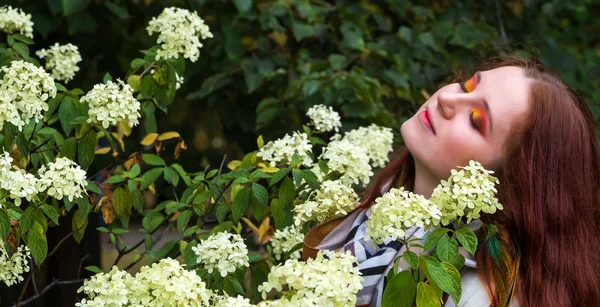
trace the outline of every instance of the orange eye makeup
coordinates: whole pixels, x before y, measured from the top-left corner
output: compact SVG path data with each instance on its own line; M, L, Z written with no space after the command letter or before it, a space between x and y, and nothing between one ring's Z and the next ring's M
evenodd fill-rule
M487 120L487 114L484 108L472 108L469 115L470 121L472 126L483 134L485 135L486 134L487 126L486 128Z
M476 74L468 80L464 82L460 82L459 84L461 88L464 92L469 93L473 91L476 87L478 82L478 75Z

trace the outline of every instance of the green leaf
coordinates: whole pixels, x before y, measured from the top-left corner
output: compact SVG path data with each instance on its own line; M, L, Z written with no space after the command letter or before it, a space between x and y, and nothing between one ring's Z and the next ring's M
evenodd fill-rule
M107 74L106 72L103 78L103 82L106 83L108 82L106 81L112 81L113 79L111 75L109 75L111 74L107 72Z
M438 228L431 232L425 239L424 246L426 251L428 251L435 247L438 242L446 233L450 231L450 229L444 228Z
M35 222L30 230L28 234L27 245L29 247L32 256L38 266L45 260L48 250L47 240L43 228L39 223Z
M223 223L228 212L229 212L229 208L227 206L221 205L220 204L217 206L216 213L217 220L219 223Z
M448 291L444 290L450 293L454 302L459 302L461 297L462 291L462 283L461 276L459 272L454 265L444 262L442 264L443 267L451 278L452 279L452 283L451 285L453 290L452 292Z
M78 155L79 163L82 169L86 169L90 166L94 159L95 155L95 148L98 142L97 135L94 131L90 131L79 141L78 150Z
M77 141L75 137L70 137L65 140L60 147L60 154L62 157L66 157L72 160L76 159L75 158L75 154L77 149Z
M316 175L310 170L302 170L300 174L308 184L311 189L318 189L320 185L319 181Z
M189 222L192 216L192 212L190 209L180 212L177 218L177 230L181 233L183 233Z
M0 240L1 240L5 241L6 237L7 237L10 230L11 225L10 224L10 219L8 215L5 210L0 210Z
M97 273L96 274L100 273L104 273L99 267L95 266L86 266L84 269L93 273Z
M430 32L424 32L426 33L421 33L419 36L419 40L420 42L436 51L441 51L441 49L436 41Z
M266 206L268 205L268 193L265 187L257 183L253 183L252 186L252 192L255 198L258 200L261 205Z
M429 285L423 282L419 282L417 285L416 298L416 307L440 307L441 301L437 297L435 290Z
M270 187L282 180L289 172L290 170L290 168L282 168L274 174L273 175L269 183L269 187Z
M409 266L411 268L416 269L418 266L418 256L416 253L409 250L406 250L402 255L402 257Z
M219 73L208 78L204 80L201 86L200 85L200 90L191 93L185 98L188 100L192 100L205 97L214 92L224 87L232 82L231 78L228 74L224 73Z
M237 223L242 215L247 209L251 200L251 191L247 188L242 188L237 194L233 200L231 204L232 218L235 223Z
M166 167L163 169L164 173L164 178L167 182L173 184L171 185L176 186L175 182L174 181L175 171L173 170L169 167Z
M68 16L81 11L85 9L89 4L91 0L62 0L63 15Z
M119 216L130 216L132 207L134 201L132 193L127 189L123 187L118 187L114 192L113 197L113 201L115 213Z
M41 208L45 215L56 224L58 225L59 224L58 222L59 214L57 210L53 207L49 205L45 204L41 206Z
M332 69L338 70L344 68L348 62L348 60L346 56L341 54L333 54L329 55L328 60L330 64Z
M421 257L426 261L428 270L430 275L437 286L445 292L449 293L453 300L453 301L458 302L461 294L461 283L460 274L455 273L459 275L457 280L454 272L450 268L451 265L444 265L432 257L428 256Z
M160 157L154 154L142 154L142 158L144 162L145 162L149 165L156 166L166 166L166 164L164 160Z
M176 171L183 180L187 187L191 185L191 179L189 176L182 167L181 165L177 164L172 164L170 167Z
M465 249L466 250L473 256L477 248L478 243L478 239L474 232L470 229L466 227L459 227L461 228L457 229L455 233L458 240Z
M271 203L271 214L273 217L276 230L277 229L282 229L286 226L285 223L285 213L280 203L277 199L273 199Z
M293 34L296 41L298 42L304 39L304 38L313 36L315 33L313 26L310 25L305 23L293 20L292 22Z
M411 307L414 300L417 289L413 276L410 271L404 270L395 275L392 279L388 281L387 285L383 293L381 305L383 307Z
M305 82L302 87L302 92L304 96L304 97L308 97L312 95L318 91L321 86L322 82L317 80L310 80L306 82Z
M16 53L25 58L29 57L29 47L23 43L17 42L11 46Z
M58 91L62 92L66 92L68 91L66 87L61 84L57 82L55 82L55 87L56 87Z
M212 197L212 191L208 190L206 190L198 193L194 198L193 203L197 205L198 204L200 204L204 202Z
M437 255L442 262L447 262L452 263L455 261L458 254L458 242L453 238L447 237L449 236L444 236L438 243L436 251Z
M34 44L34 41L31 39L23 35L18 33L13 33L15 34L9 35L16 40L29 45Z
M280 203L282 207L286 209L290 208L293 201L295 197L295 187L293 182L291 178L287 177L285 177L282 182L279 189L279 195L278 193Z
M145 172L142 176L142 184L141 189L144 190L146 189L158 179L163 173L163 168L161 167L156 167Z
M83 219L78 209L74 214L72 219L72 223L73 237L77 243L80 243L84 236L88 221L87 217L86 215Z
M109 2L105 2L105 7L114 14L121 19L128 19L132 16L128 13L127 9L116 4Z
M149 214L145 216L142 220L142 225L143 227L148 233L152 231L162 223L164 219L163 215L159 212L150 212Z
M71 121L77 117L78 113L77 108L75 102L71 96L65 96L60 104L58 113L60 122L62 127L65 132L66 136L69 136L73 129L74 124L72 126Z
M80 217L81 219L85 219L89 212L90 206L89 198L86 196L84 196L77 199L76 202L78 205L79 210L78 211L81 216Z
M233 1L236 7L236 8L240 14L244 14L248 12L252 7L252 1L250 0L235 0Z

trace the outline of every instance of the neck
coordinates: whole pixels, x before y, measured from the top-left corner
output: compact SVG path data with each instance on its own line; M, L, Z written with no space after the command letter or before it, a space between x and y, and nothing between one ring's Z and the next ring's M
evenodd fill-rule
M420 194L429 199L433 191L440 181L431 174L422 164L415 160L415 173L414 186L413 193Z

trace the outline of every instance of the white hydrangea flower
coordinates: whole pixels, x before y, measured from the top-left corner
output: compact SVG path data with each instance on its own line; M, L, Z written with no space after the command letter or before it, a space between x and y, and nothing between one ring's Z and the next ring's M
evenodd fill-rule
M369 157L366 152L367 148L365 146L351 142L337 135L332 137L332 141L324 148L320 158L327 160L327 165L331 171L336 171L342 174L342 176L339 180L345 185L360 184L366 186L370 180L370 178L373 174L372 169L369 163Z
M164 9L162 13L157 17L153 17L146 29L151 36L155 31L159 33L157 43L161 44L161 48L157 51L156 60L173 58L177 58L181 55L185 58L187 58L194 63L199 57L201 45L200 38L205 39L214 37L208 27L196 12L192 12L185 9L173 7L169 7Z
M46 59L46 63L45 68L50 71L53 78L57 80L61 80L67 82L73 79L76 72L79 71L78 63L83 61L77 46L69 43L65 45L60 45L56 43L48 49L42 49L36 52L36 55L42 59Z
M78 293L84 292L88 297L75 305L80 307L105 306L144 306L152 307L175 306L209 306L209 300L212 295L211 291L207 289L205 284L195 272L186 270L175 259L165 258L149 266L143 266L138 274L134 277L125 271L120 271L115 265L109 273L99 273L84 282L83 286L79 288Z
M230 273L235 272L237 268L249 266L248 250L241 236L237 234L233 234L225 232L220 232L211 236L192 248L197 257L197 263L203 263L205 268L211 273L216 269L224 277Z
M53 78L41 68L38 67L31 63L19 60L11 62L9 66L3 66L0 70L3 74L0 84L0 131L5 121L9 122L16 126L19 130L33 118L37 123L43 118L42 111L48 110L47 100L56 96L56 87Z
M23 245L18 247L17 251L13 255L9 256L4 243L2 239L0 239L0 280L10 287L12 285L17 284L24 280L22 275L30 270L29 263L29 259L31 258L29 248Z
M273 249L273 253L278 261L295 246L300 243L302 243L304 239L304 235L299 228L293 225L285 228L276 230L272 239L271 244ZM301 249L299 249L290 254L289 259L296 259L300 258L301 254Z
M427 200L424 196L407 191L402 188L393 188L383 195L375 200L370 213L366 226L366 231L365 240L372 240L376 243L381 244L388 238L395 240L405 236L405 232L408 228L413 226L424 227L438 225L441 217L441 213L437 205Z
M497 192L495 185L499 183L498 179L491 175L495 172L486 169L478 162L474 161L470 161L468 166L462 167L460 171L454 170L451 171L451 175L447 181L442 181L433 191L430 201L436 203L441 210L442 216L442 224L445 225L449 224L461 217L466 216L469 222L473 219L479 218L481 212L492 214L498 210L502 210L503 207L495 196Z
M208 306L211 295L211 291L206 289L206 285L194 271L185 270L178 261L170 258L166 258L149 266L143 266L134 278L142 285L147 288L148 297L138 297L135 301L131 301L132 305L155 307L164 306Z
M308 135L304 133L295 132L291 135L287 134L282 138L274 141L271 141L266 144L258 151L257 156L262 157L262 159L269 162L272 167L276 166L276 164L281 162L288 163L290 162L294 154L298 154L303 165L308 167L312 166L313 161L310 153L312 152L312 145L308 139Z
M176 81L176 90L181 89L179 88L183 85L184 81L184 77L183 76L179 76L179 74L175 73Z
M11 34L17 32L29 38L33 38L33 23L31 20L32 15L24 13L20 8L14 8L14 9L10 6L4 6L0 8L0 29L6 33Z
M327 221L337 217L345 216L359 204L359 197L354 190L339 180L334 181L328 180L321 183L319 189L314 191L309 197L309 200L293 208L294 214L295 225L300 226L309 221L316 221L319 223Z
M10 198L13 199L16 206L20 206L22 201L21 198L26 198L29 202L38 192L37 188L38 180L33 174L26 173L24 170L19 169L16 167L10 166L13 160L8 152L5 152L0 155L0 188L7 191Z
M93 89L80 99L81 102L87 102L90 108L88 114L89 116L88 123L102 123L103 128L107 128L111 125L115 125L121 121L127 121L130 128L139 124L140 112L140 103L133 97L133 88L118 78L117 83L108 80L106 84L96 84Z
M99 273L93 276L88 280L84 281L84 284L78 289L77 293L84 292L90 299L84 299L75 305L79 307L108 306L128 306L129 301L129 297L137 294L131 291L131 287L134 282L134 278L130 274L125 271L121 271L115 266L107 273Z
M340 116L338 112L334 111L332 107L327 108L325 105L313 105L307 112L307 116L311 119L311 123L315 126L315 130L319 132L326 132L334 130L338 132L340 127L342 126Z
M212 307L252 307L257 305L255 305L250 303L250 300L239 295L235 297L223 296L215 296L213 297L214 301L212 305Z
M382 127L374 124L367 127L360 127L347 132L344 136L344 138L355 144L362 146L366 148L366 152L374 167L383 167L389 160L388 154L393 151L393 134L391 128Z
M293 302L303 302L302 306L354 306L356 302L356 294L362 287L361 282L362 278L356 264L358 260L348 251L344 253L338 253L323 251L319 251L316 257L305 262L294 259L290 259L283 264L273 267L268 275L268 280L257 288L262 292L263 300L270 290L274 289L279 292L286 288L281 301L265 302L265 306L296 306Z
M86 172L80 168L78 164L65 157L58 157L55 161L42 166L38 171L40 178L38 182L38 190L43 191L47 190L48 195L57 199L60 200L64 197L67 197L71 201L76 198L80 198L85 191L87 183L86 180Z

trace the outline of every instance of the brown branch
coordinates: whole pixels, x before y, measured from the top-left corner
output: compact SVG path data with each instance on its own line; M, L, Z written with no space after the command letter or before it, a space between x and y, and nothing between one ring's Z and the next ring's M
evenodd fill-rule
M137 264L143 259L144 259L145 255L149 250L145 250L140 257L140 258L134 261L122 269L126 271L130 269ZM170 225L173 223L169 223L169 225L159 234L152 240L155 242L156 242L160 241L165 234L170 228Z
M82 283L86 280L84 279L73 280L67 281L61 281L57 279L54 279L51 283L46 286L40 293L21 302L20 301L13 305L12 307L18 307L30 303L44 295L47 292L55 286L59 285L63 285L76 284Z

